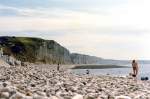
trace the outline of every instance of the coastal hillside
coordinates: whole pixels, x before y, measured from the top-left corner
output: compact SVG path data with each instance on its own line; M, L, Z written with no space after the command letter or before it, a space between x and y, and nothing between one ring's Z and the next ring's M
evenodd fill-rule
M1 36L0 39L0 46L3 50L5 56L6 55L12 56L18 60L25 62L34 62L32 63L39 62L53 64L89 64L97 64L101 62L102 60L103 59L98 57L86 55L74 53L70 53L69 50L59 44L53 40L45 40L40 38L26 37L17 37Z
M116 65L129 64L130 62L131 61L125 60L120 60L104 59L99 57L86 55L77 53L70 53L70 51L66 48L57 43L56 41L52 40L45 40L40 38L26 37L15 37L5 36L1 36L0 39L0 48L4 49L3 50L4 55L12 56L18 60L25 62L33 62L31 63L39 62L53 64L90 64L107 64L107 65L111 64ZM150 63L150 61L146 61L142 60L144 61L140 61L140 63Z
M20 60L26 62L38 62L54 64L60 63L65 64L73 63L71 61L70 54L69 50L68 50L53 40L45 40L40 38L24 37L10 37L2 36L4 37L0 37L0 46L3 48L4 54L13 56L14 57L18 60Z
M72 53L71 55L71 59L74 64L98 64L102 63L102 62L104 59L94 56L84 55L85 54Z

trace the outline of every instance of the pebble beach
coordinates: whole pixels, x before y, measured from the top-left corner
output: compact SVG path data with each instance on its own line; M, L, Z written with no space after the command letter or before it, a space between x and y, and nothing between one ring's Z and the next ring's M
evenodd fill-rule
M0 99L150 99L150 85L149 81L138 81L131 77L116 77L100 75L81 75L73 74L70 69L66 68L62 68L66 66L61 66L61 71L56 70L57 65L41 65L29 64L25 66L0 66ZM126 98L116 98L119 96L126 96Z

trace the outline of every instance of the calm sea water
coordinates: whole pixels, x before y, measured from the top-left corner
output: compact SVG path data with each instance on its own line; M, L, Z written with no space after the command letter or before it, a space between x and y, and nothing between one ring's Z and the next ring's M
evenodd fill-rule
M131 68L116 68L102 69L88 69L90 71L90 74L95 75L107 75L107 74L115 76L123 76L130 75L128 74L133 72L132 69L132 66L130 64L126 66L128 66L131 67ZM150 80L150 64L139 64L139 75L138 76L139 78L144 77L149 77ZM86 71L87 69L74 69L73 72L77 74L86 74Z

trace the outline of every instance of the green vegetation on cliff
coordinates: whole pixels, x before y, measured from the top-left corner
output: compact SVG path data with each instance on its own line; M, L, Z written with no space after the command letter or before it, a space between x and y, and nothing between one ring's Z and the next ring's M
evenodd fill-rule
M71 63L71 60L69 54L70 54L68 50L57 43L55 41L51 40L46 40L38 38L26 37L12 37L2 36L4 37L0 37L0 45L4 50L4 54L12 55L13 56L17 59L22 61L35 62L41 62L54 64L61 63Z

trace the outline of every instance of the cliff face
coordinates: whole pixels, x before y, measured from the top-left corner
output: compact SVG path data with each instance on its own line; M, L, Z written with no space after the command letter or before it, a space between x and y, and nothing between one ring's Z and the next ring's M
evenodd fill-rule
M59 64L57 63L64 64L116 64L114 65L123 64L129 64L130 62L126 60L127 61L119 60L103 59L98 57L86 55L74 53L70 53L69 50L59 44L53 40L46 40L38 38L26 37L16 37L0 36L0 49L1 47L3 49L3 53L7 56L11 56L10 55L18 60L25 62L39 62L53 64ZM148 63L145 61L141 61L141 63ZM1 56L1 52L0 54ZM149 64L149 61L148 62Z
M51 40L47 40L42 42L43 44L40 46L39 47L37 51L37 55L35 56L37 56L37 60L42 60L43 62L55 64L60 63L65 64L69 64L73 63L71 61L70 54L69 50L68 50L57 43L55 41Z
M11 37L3 36L1 37L0 38L0 47L3 48L4 54L8 55L8 56L10 55L14 57L18 60L20 60L26 62L39 62L53 64L59 64L57 63L64 64L100 64L117 63L117 61L113 60L106 60L98 57L86 55L74 53L71 54L68 49L65 48L53 40L46 40L38 38L24 37Z
M74 53L71 54L71 59L74 64L100 64L103 59L98 57L86 55Z
M0 37L0 45L3 49L4 50L4 54L7 54L13 56L17 59L23 61L36 62L40 62L54 64L60 63L65 64L71 64L72 62L70 57L70 53L67 49L60 45L56 42L52 40L45 40L38 38L20 37Z

